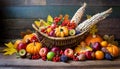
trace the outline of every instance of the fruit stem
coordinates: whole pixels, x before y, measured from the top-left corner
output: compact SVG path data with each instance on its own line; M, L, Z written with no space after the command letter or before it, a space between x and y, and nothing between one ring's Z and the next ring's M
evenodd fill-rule
M92 37L95 38L97 37L96 34L93 34Z
M33 40L34 46L36 46L35 40Z

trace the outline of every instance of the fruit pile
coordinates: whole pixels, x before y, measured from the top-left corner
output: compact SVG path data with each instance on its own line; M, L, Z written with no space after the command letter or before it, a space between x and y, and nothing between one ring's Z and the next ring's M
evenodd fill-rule
M63 37L72 36L77 34L80 32L76 32L76 31L75 29L77 25L76 24L73 20L72 23L69 18L69 15L66 14L65 16L61 15L60 15L57 17L52 18L52 16L48 15L48 19L47 17L48 20L47 23L44 21L43 20L35 21L35 24L38 28L39 26L39 31L44 33L48 35L48 36L55 37Z
M74 48L72 48L60 49L59 47L55 46L54 46L51 48L47 48L46 46L42 46L42 43L38 42L38 41L37 37L35 33L30 33L32 34L28 34L24 36L22 40L16 40L14 44L15 47L17 51L17 57L23 58L36 59L41 59L45 61L62 62L67 62L69 60L77 61L90 60L96 59L97 60L107 59L108 60L112 60L117 57L118 57L119 53L119 49L114 40L113 40L113 36L111 36L105 35L103 38L97 34L96 36L88 35L86 39L84 41L80 42L80 44ZM113 42L110 42L108 41L112 41Z

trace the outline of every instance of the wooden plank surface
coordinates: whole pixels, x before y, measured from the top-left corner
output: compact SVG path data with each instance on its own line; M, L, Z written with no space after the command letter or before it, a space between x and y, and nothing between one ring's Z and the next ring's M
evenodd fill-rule
M76 69L92 69L96 68L101 69L119 69L120 65L120 57L112 61L106 60L93 60L79 61L69 61L68 63L58 62L44 61L40 59L38 60L21 59L16 59L15 55L9 56L3 56L2 52L1 54L0 52L0 69L3 68L9 68L16 69L14 68L20 69L18 68L26 69L30 68L30 69L34 68L38 69L36 68L43 69L43 68L50 69L48 68L57 69L67 69L65 68L71 69L75 68Z

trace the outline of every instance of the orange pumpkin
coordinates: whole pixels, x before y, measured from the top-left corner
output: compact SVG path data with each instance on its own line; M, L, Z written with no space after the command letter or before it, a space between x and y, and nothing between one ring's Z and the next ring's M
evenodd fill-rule
M26 51L31 54L39 54L39 50L41 49L42 45L41 43L37 42L31 42L33 43L29 43L26 48Z
M23 39L21 40L26 43L27 43L29 39L30 41L31 39L35 34L33 33L31 34L29 34L25 35Z
M91 44L89 43L99 42L99 43L103 41L102 37L101 37L98 35L88 35L88 36L85 40L85 42L89 45Z
M119 48L116 46L112 44L108 44L107 49L110 54L114 57L117 57L119 54Z

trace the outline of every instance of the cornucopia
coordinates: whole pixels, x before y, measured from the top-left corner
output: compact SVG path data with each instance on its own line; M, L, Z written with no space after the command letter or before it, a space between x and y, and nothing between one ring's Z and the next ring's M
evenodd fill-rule
M103 20L104 19L112 12L112 8L109 9L103 12L99 13L96 14L91 17L92 18L87 19L84 21L80 23L82 17L85 11L85 9L87 5L85 2L82 7L79 8L70 21L70 23L73 23L73 21L76 25L74 29L76 29L74 30L80 33L77 34L72 36L68 36L64 37L65 36L61 37L52 37L47 34L46 35L43 31L42 33L41 30L43 27L42 25L38 27L36 24L32 24L33 27L36 31L36 33L39 39L43 41L41 41L43 44L44 45L51 48L53 46L58 46L62 48L73 47L79 44L79 42L83 40L87 34L87 33L90 29L91 27L98 23L100 23L99 21ZM62 32L60 32L61 34L62 36ZM41 37L42 35L42 39Z

